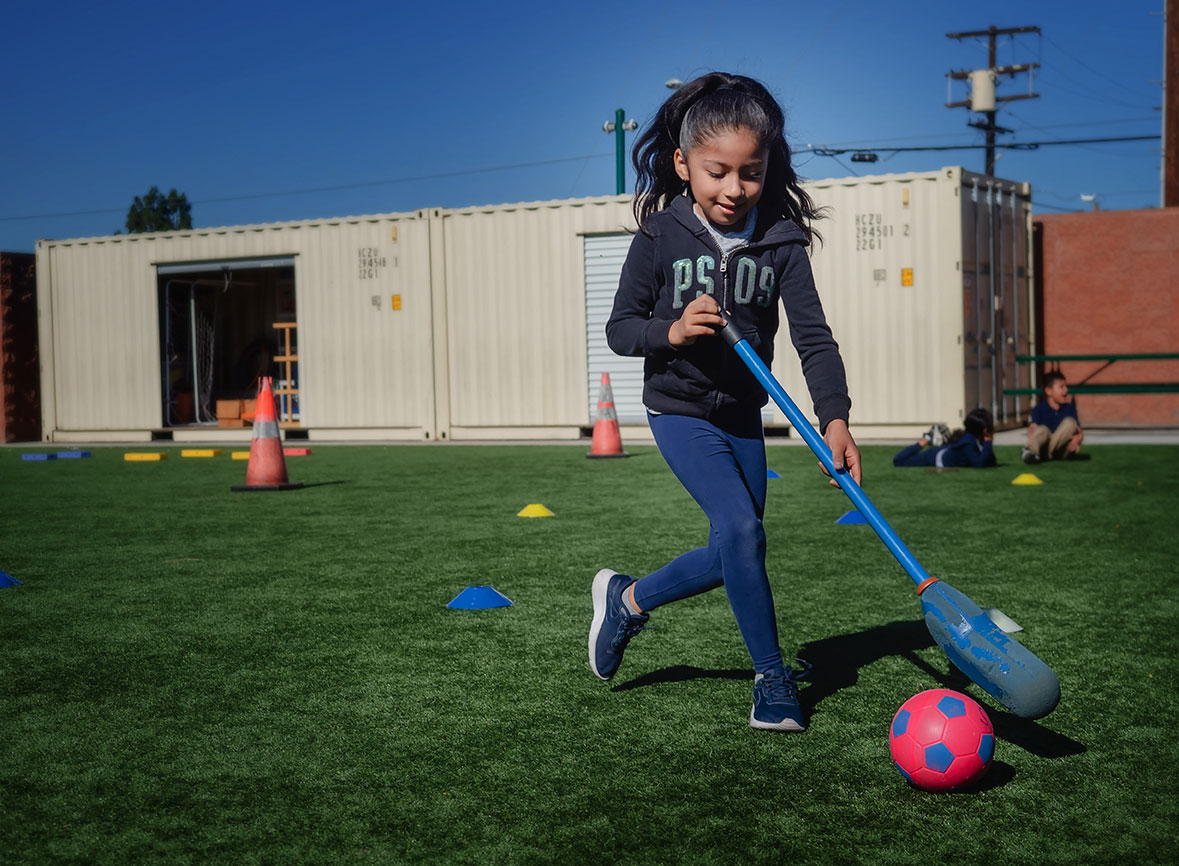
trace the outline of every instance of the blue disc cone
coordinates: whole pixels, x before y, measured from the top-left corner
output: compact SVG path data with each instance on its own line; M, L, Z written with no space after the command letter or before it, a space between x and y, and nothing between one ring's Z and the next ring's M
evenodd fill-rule
M445 606L451 609L482 609L511 606L513 602L490 586L468 586Z
M781 477L777 472L772 469L767 469L767 479L776 479Z
M859 524L866 524L867 521L863 514L857 510L853 509L843 515L835 521L838 524L846 525Z
M0 588L12 586L21 586L22 584L19 580L4 572L0 571Z

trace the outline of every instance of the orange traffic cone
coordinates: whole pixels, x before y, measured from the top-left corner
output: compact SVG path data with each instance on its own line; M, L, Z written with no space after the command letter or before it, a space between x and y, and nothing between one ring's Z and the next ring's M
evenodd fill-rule
M617 457L629 457L622 449L620 433L609 374L604 372L602 376L591 450L586 456L592 458Z
M271 377L262 377L256 403L256 413L254 417L252 439L247 468L245 485L230 487L233 492L289 490L304 487L302 482L289 483L277 422Z

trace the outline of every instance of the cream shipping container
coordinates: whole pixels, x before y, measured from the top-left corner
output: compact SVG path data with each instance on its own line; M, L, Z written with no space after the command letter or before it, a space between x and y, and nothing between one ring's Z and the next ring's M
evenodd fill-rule
M247 422L225 417L224 407L253 395L258 375L274 376L285 436L326 440L573 439L586 436L593 425L601 373L609 372L624 436L644 436L640 359L614 357L605 344L603 328L634 226L629 197L609 197L79 239L38 241L37 264L43 431L46 441L249 440ZM828 212L813 259L819 290L848 368L855 429L863 435L911 436L934 420L954 424L979 402L1012 422L1027 408L1002 398L1002 388L1023 384L1013 355L1029 350L1029 187L948 168L936 172L812 181L806 189ZM804 408L810 408L795 354L782 327L774 366L778 377ZM766 407L767 423L785 428L773 405Z

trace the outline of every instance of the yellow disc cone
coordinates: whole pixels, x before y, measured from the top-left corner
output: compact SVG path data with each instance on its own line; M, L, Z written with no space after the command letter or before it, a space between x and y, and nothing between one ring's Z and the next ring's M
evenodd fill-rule
M1029 473L1022 473L1015 478L1011 483L1014 485L1040 485L1044 483L1034 474Z
M532 518L539 517L551 517L556 515L543 505L538 503L534 503L528 505L516 515L520 517L528 517Z

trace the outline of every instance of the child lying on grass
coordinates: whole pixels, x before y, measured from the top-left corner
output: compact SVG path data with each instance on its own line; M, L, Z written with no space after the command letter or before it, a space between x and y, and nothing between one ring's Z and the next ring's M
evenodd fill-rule
M981 468L996 466L996 461L993 451L993 418L989 410L980 407L971 411L964 421L965 429L950 433L944 442L934 440L940 438L938 427L945 431L944 425L936 425L917 442L900 451L893 459L894 466L972 467Z

